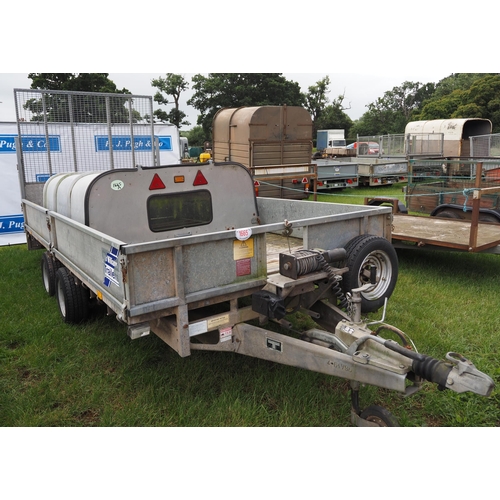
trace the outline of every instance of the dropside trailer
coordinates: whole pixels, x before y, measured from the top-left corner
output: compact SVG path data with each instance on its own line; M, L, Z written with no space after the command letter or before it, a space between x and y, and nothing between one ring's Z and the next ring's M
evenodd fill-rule
M374 327L362 319L362 314L385 306L396 285L398 270L397 256L391 242L392 209L388 208L255 197L253 178L244 166L230 162L198 165L191 164L55 175L45 183L42 206L25 198L22 202L29 248L44 247L42 274L45 290L56 297L63 321L76 324L87 319L90 300L104 304L108 312L126 325L130 339L139 339L154 333L184 358L197 350L234 352L343 378L351 382L352 422L358 426L396 425L393 417L379 405L361 409L359 397L360 386L368 384L410 395L421 388L425 380L460 393L468 391L488 396L494 387L492 379L459 354L450 351L443 362L415 351L403 332L381 322ZM290 315L298 311L314 319L316 326L298 335L291 328ZM401 342L383 339L383 331L397 331Z

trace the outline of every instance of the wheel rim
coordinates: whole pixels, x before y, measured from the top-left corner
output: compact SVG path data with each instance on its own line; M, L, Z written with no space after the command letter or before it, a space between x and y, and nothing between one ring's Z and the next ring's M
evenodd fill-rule
M42 277L44 286L46 291L49 292L50 290L50 278L49 273L47 267L48 266L44 263L42 270Z
M363 296L368 300L375 300L383 296L384 296L390 285L392 276L392 268L389 257L385 252L379 250L371 253L365 258L360 268L360 271L358 279L360 287L370 283L371 269L374 266L376 270L376 283L372 289L362 293Z
M365 420L376 424L380 427L388 427L388 425L382 418L375 416L368 416Z
M64 293L62 285L60 280L58 280L57 285L57 297L60 310L63 317L66 317L66 305L64 297Z

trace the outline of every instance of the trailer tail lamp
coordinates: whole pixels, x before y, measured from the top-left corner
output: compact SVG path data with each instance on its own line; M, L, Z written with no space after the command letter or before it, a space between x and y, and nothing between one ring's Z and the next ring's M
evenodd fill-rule
M194 186L207 185L208 183L205 177L199 169L194 180L193 185Z
M153 178L149 187L149 190L152 190L165 189L166 186L165 185L157 173L156 173Z
M346 183L347 182L349 184L353 184L353 181L351 179L347 179Z
M184 183L185 181L185 177L182 175L176 175L178 176L174 176L174 183Z
M296 179L292 179L292 184L297 184L300 182Z
M258 196L259 196L259 190L260 182L256 180L254 181L254 185L255 195Z
M324 185L325 184L321 181L318 181L317 185L320 187Z

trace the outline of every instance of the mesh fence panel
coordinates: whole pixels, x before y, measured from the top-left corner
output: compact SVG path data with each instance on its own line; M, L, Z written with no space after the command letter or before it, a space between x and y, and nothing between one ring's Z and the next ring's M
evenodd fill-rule
M155 158L152 98L147 96L37 90L21 90L15 89L15 99L20 145L20 153L23 162L26 182L44 182L51 174L69 172L81 172L122 168L134 168L137 164L146 165L155 165Z
M500 157L500 134L492 134L476 136L470 137L470 142L471 156L476 157Z

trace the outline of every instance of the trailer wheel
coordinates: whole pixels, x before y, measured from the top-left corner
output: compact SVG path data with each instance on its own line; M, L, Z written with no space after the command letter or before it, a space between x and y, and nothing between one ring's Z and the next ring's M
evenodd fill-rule
M360 418L376 424L380 427L399 427L399 423L396 419L389 411L382 407L377 405L370 405L361 413Z
M45 252L42 256L41 263L42 278L44 287L49 296L53 296L55 293L55 289L56 273L57 269L53 259L49 253Z
M354 238L346 245L346 266L350 269L343 275L342 286L345 293L369 283L371 275L371 268L375 266L376 282L373 288L361 294L361 310L366 313L375 311L384 305L385 299L391 296L395 288L398 274L398 260L396 252L393 246L386 238L370 235L362 235Z
M456 212L452 210L444 210L440 212L439 212L433 216L440 218L459 219L461 219L460 215Z
M49 252L45 252L42 256L41 263L42 279L44 287L49 296L55 295L56 289L56 272L62 265L60 262L53 258Z
M79 284L65 267L60 267L56 273L56 297L61 315L65 323L75 324L83 321L88 318L89 310L89 299L85 289L80 282Z
M482 222L494 223L498 224L499 223L499 219L493 215L491 214L481 214L480 212L479 217L479 221Z

